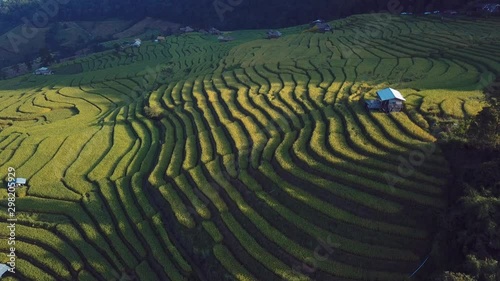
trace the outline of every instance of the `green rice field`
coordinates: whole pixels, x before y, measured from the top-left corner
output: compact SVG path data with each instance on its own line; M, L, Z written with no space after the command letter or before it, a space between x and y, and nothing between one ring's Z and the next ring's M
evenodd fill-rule
M331 22L334 32L322 34L304 32L306 25L282 29L283 37L273 40L264 39L265 30L232 31L233 42L219 43L216 37L195 33L167 37L163 43L144 42L140 48L130 48L118 54L111 50L54 66L55 76L24 76L0 82L0 173L5 187L8 167L16 168L16 176L28 179L28 186L17 189L16 208L16 274L9 274L2 280L82 280L86 281L131 280L339 280L407 280L431 252L437 214L445 208L449 166L437 145L432 130L438 122L454 122L476 115L485 104L482 90L500 74L500 19L419 17L384 15L358 15ZM389 115L365 110L363 100L374 98L376 91L388 87L396 88L406 97L405 111ZM0 189L0 262L8 262L7 189ZM152 118L147 110L156 112L159 117Z

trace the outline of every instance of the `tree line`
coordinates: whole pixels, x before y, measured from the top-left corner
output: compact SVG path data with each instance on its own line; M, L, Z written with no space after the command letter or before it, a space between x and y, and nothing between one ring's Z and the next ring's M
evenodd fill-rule
M11 22L21 22L28 15L33 15L41 9L41 5L51 2L58 6L57 14L50 19L54 21L95 20L102 20L111 18L132 19L141 19L148 16L186 24L204 26L215 26L235 29L248 28L267 28L287 26L306 23L312 19L321 18L329 20L347 16L352 14L385 11L391 10L396 7L398 11L411 11L416 13L433 10L456 9L476 0L346 0L317 0L313 1L295 0L278 0L274 1L264 0L122 0L88 0L84 1L70 0L9 0L0 2L0 17Z
M449 188L449 206L440 219L440 228L437 233L432 254L431 265L434 271L429 279L428 274L421 280L446 281L500 281L500 77L491 87L487 88L486 92L490 103L474 118L465 122L465 126L459 126L455 132L455 136L442 146L450 164L452 172L452 178Z

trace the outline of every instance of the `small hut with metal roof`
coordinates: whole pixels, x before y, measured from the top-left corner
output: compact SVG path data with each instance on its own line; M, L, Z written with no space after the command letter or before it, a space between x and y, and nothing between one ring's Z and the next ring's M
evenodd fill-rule
M406 101L400 92L394 89L390 88L386 88L377 92L377 100L366 100L365 105L367 109L376 109L380 110L384 112L397 112L402 111L404 106L403 102Z

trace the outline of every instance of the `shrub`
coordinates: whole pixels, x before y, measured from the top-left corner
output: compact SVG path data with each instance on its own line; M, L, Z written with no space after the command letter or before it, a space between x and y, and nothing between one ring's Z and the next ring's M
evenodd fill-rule
M154 120L158 120L162 118L163 116L163 111L161 107L155 105L151 105L151 106L146 105L143 109L144 109L144 113L147 118Z

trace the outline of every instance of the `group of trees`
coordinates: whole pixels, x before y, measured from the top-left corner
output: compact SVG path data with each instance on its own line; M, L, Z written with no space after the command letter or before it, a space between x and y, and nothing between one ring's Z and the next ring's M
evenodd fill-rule
M39 55L41 60L41 64L44 66L47 66L51 64L54 62L54 58L51 52L48 48L41 48L39 51Z
M500 101L495 98L490 98L490 104L482 110L470 124L466 132L466 141L449 143L445 147L453 172L453 178L450 188L450 197L451 205L442 217L442 227L439 232L436 240L435 259L438 263L439 270L434 277L436 281L500 281L500 117Z
M500 149L500 101L496 98L491 98L488 106L483 109L471 125L468 132L468 138L473 145L482 149L492 150L496 150Z

